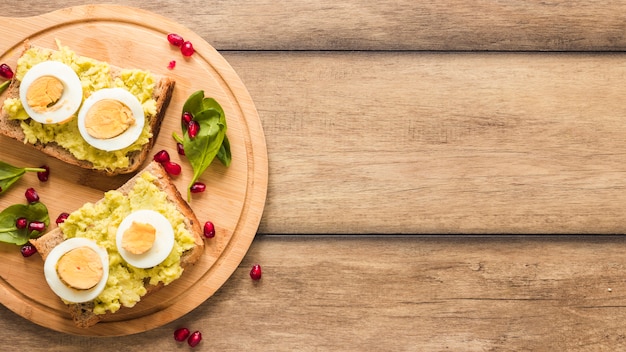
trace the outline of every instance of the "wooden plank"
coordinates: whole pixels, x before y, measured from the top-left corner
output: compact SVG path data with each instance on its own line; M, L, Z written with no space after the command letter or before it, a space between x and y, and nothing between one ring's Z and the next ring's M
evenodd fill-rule
M558 351L623 350L626 346L623 330L626 284L623 279L626 258L623 254L624 237L518 237L498 238L438 237L434 238L406 237L371 238L363 237L262 237L256 239L246 257L229 281L211 298L194 311L170 324L144 333L109 339L70 336L39 328L0 307L0 329L17 350L41 351L110 350L143 351L148 346L158 346L165 351L181 348L172 338L173 329L182 326L202 332L205 340L195 349L201 351L415 351L528 351L547 350ZM254 263L262 264L263 277L256 285L247 275Z
M265 233L624 233L623 213L626 206L624 152L626 148L626 107L623 103L626 75L624 54L502 53L397 53L277 52L273 53L229 52L224 54L248 87L263 122L270 163L268 198L260 232Z
M620 2L560 1L492 1L436 0L416 1L410 0L374 2L368 1L286 1L264 0L251 2L237 1L188 1L184 3L168 1L116 1L107 2L140 7L168 17L187 26L220 50L515 50L626 50L622 15L626 10L626 4ZM68 0L61 2L44 2L32 0L9 0L3 11L3 16L26 16L42 14L63 7L90 4L88 0Z

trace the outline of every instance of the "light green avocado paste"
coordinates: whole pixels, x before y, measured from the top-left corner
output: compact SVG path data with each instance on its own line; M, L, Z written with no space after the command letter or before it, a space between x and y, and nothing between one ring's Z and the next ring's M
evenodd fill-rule
M109 276L104 290L94 301L95 305L94 314L103 314L107 312L115 312L123 306L132 308L146 292L144 282L148 281L152 286L161 283L167 285L181 276L183 270L180 264L180 259L183 252L194 247L195 243L193 234L186 229L184 222L185 218L173 203L167 201L167 195L153 183L155 177L148 172L144 172L137 180L131 191L126 195L116 190L106 192L102 200L95 203L87 203L82 207L69 215L65 222L59 225L66 239L76 237L84 237L95 241L101 246L107 250L109 257ZM165 216L173 226L175 241L173 249L169 255L160 265L147 269L142 269L134 267L125 262L119 253L116 246L116 231L123 219L134 211L143 209L154 210Z
M114 79L111 74L111 69L108 63L77 55L67 47L59 46L59 51L51 51L33 48L29 49L18 59L15 78L21 81L28 70L37 64L44 61L59 61L68 65L76 72L81 82L83 90L83 101L95 91L104 88L125 88L138 98L142 104L146 118L146 124L140 136L135 143L123 149L109 152L98 149L88 144L80 135L77 122L77 112L69 121L58 124L41 124L29 118L22 106L21 100L17 98L6 99L2 107L10 119L21 120L21 126L25 135L24 143L34 144L38 143L45 144L54 142L71 152L77 159L91 162L95 169L108 170L128 167L130 164L129 153L140 150L144 144L148 143L152 135L149 122L156 114L156 102L152 97L153 90L155 85L154 78L150 72L139 70L123 70L118 78Z

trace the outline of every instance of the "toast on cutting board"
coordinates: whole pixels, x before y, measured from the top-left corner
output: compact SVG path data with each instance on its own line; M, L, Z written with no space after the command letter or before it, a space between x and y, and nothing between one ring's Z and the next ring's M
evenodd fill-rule
M88 238L107 250L109 257L108 280L105 288L95 299L84 302L74 302L61 298L67 306L74 322L78 327L87 328L96 324L105 316L113 314L120 309L130 309L142 298L179 278L183 271L195 263L203 253L204 247L201 227L193 211L181 195L161 165L152 160L148 165L119 188L105 193L104 197L95 203L88 203L76 211L72 212L66 220L56 228L31 242L37 249L48 266L52 251L69 239ZM153 210L165 215L176 232L176 241L170 254L161 264L145 269L139 269L130 264L120 255L122 250L114 244L115 231L119 232L125 218L146 210ZM143 287L135 289L127 289L126 277L130 276L140 276L140 281L134 283ZM134 302L126 302L129 297L137 298ZM51 286L49 275L46 271L46 279ZM54 263L55 269L62 265ZM174 272L174 276L169 275Z
M34 46L27 40L24 44L24 49L19 58L14 77L7 91L0 95L0 102L4 101L0 113L0 134L22 141L51 156L84 169L93 169L108 175L127 174L137 171L146 159L156 139L176 82L170 77L154 74L145 70L124 68L102 61L79 55L57 42L58 48L54 49ZM83 87L82 105L95 91L113 87L125 89L135 95L145 111L145 124L140 135L134 144L120 149L108 150L119 146L112 142L122 136L109 137L101 136L112 143L110 147L95 147L83 140L78 132L77 116L80 110L74 113L70 119L57 123L45 124L34 120L24 109L20 99L21 92L28 92L27 88L20 88L22 82L29 70L44 61L61 62L72 68L77 74ZM65 88L70 94L69 83ZM57 75L60 70L52 69ZM60 101L67 101L64 96ZM63 107L54 109L60 111ZM35 85L28 82L30 87Z

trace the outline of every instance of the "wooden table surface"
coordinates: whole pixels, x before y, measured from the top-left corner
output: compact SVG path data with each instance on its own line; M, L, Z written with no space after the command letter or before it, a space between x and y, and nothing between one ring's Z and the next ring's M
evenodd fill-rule
M202 331L205 338L195 351L612 351L626 349L626 246L624 212L626 208L626 82L626 34L623 18L626 4L583 1L382 1L156 1L105 1L149 10L187 26L215 47L239 74L256 104L266 136L269 164L269 186L264 214L256 237L242 263L222 288L198 308L170 324L142 333L112 338L81 337L59 333L37 325L0 306L0 349L32 351L188 350L174 341L171 334L179 325ZM89 2L74 0L45 2L9 0L1 16L32 16ZM261 282L250 281L248 273L253 263L261 263L264 273Z

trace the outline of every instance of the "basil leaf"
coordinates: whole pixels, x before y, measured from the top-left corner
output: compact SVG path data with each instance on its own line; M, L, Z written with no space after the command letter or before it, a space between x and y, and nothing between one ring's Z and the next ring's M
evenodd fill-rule
M29 239L39 237L42 233L35 231L29 232L27 228L19 229L16 226L16 220L22 216L30 221L41 221L48 227L50 222L48 210L46 206L40 202L30 204L16 204L9 207L0 212L0 241L20 245L27 243Z

